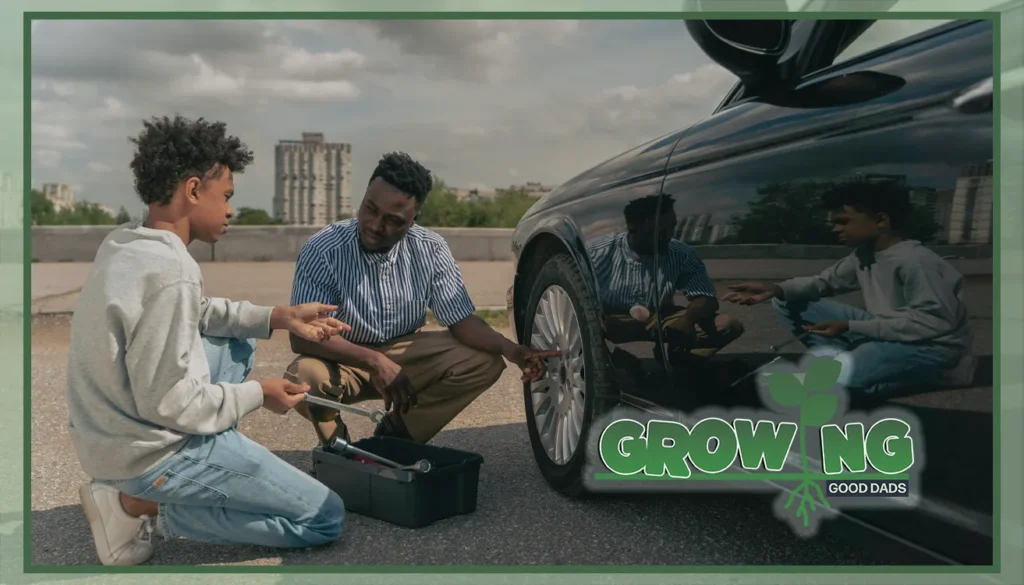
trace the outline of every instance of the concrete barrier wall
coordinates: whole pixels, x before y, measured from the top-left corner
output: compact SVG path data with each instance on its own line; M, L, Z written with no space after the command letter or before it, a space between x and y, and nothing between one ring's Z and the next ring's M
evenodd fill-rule
M295 261L301 246L320 228L303 226L242 226L233 228L214 247L197 241L188 247L192 255L198 262L265 261ZM111 229L111 226L33 226L32 231L32 259L37 262L89 262L93 260L97 249ZM511 249L512 229L486 228L431 228L446 239L456 261L509 261L514 259ZM696 246L702 259L813 259L840 258L850 252L845 246L824 246L781 244L749 244L745 245L718 245ZM934 250L941 255L968 258L992 258L992 246L933 246Z

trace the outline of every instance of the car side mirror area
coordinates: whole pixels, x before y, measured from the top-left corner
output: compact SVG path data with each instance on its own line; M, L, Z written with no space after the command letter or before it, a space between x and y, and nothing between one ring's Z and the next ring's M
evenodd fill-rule
M686 26L689 34L701 49L710 59L736 75L748 90L758 91L762 88L775 86L782 81L779 62L789 47L793 22L789 20L686 20Z
M848 106L859 104L882 98L894 93L906 85L906 80L900 77L873 71L859 71L837 76L789 89L782 87L775 91L766 91L759 96L757 101L780 107L807 109L815 109Z

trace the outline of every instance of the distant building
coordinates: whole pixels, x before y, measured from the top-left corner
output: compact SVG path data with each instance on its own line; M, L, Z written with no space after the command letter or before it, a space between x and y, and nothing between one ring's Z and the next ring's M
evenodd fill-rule
M477 201L494 199L498 195L498 191L494 189L466 188L456 188L451 190L459 201Z
M20 182L17 177L9 173L0 171L0 229L8 229L22 226L24 221L24 212L23 195Z
M991 244L993 236L993 164L991 159L984 163L969 165L963 168L957 181L950 206L947 239L949 244Z
M545 196L555 188L555 186L547 185L537 182L528 182L524 185L520 186L513 186L512 189L521 189L529 196L539 198Z
M287 224L300 225L325 225L352 214L352 173L351 143L327 143L322 133L307 133L302 133L302 140L282 140L275 146L275 192L273 202L273 216Z
M686 243L695 244L702 244L707 242L712 235L712 230L709 225L711 218L711 214L699 214L683 217L677 224L673 236L676 239Z
M715 244L729 237L737 234L738 230L737 226L729 224L717 224L712 226L708 242L710 244Z
M69 210L73 209L75 205L75 200L73 192L69 186L65 184L53 183L47 183L42 185L42 192L47 199L53 204L54 212L59 212L66 209Z

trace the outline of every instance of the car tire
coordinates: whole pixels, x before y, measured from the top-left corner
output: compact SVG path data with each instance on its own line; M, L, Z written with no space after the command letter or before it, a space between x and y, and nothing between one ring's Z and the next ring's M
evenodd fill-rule
M551 295L560 300L564 308L566 298L571 306L568 323L575 317L580 341L574 355L563 355L555 360L549 360L549 372L539 383L524 382L523 388L528 432L535 459L544 478L553 489L576 498L586 494L583 475L585 468L588 440L594 420L618 404L620 396L613 383L600 322L599 306L575 261L568 254L560 253L548 259L532 279L533 283L525 309L522 342L534 349L558 349L565 352L570 348L550 343L550 328L546 328L538 314L546 295L548 305L554 300ZM560 462L554 454L542 438L542 431L550 428L555 399L546 393L551 410L539 421L535 406L535 396L541 396L540 388L560 383L559 371L552 371L551 363L560 371L562 364L582 364L582 422L573 417L573 427L578 429L579 436L571 456ZM562 390L563 397L570 393L578 401L578 389Z

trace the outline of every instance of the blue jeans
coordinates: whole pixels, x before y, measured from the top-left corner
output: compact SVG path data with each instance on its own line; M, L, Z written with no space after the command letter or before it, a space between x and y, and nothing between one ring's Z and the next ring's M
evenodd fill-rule
M280 548L307 548L331 543L340 537L346 516L341 498L320 482L277 457L264 447L233 428L214 435L194 435L187 439L179 451L140 477L108 483L124 493L159 503L158 523L165 539L184 538L214 544L257 545ZM255 360L255 341L204 337L213 382L240 383L250 374Z
M874 395L937 383L943 370L953 367L961 357L961 352L948 346L924 342L916 343L874 340L849 332L841 336L832 338L816 334L807 334L802 341L812 355L831 355L843 364L839 382L852 394ZM806 303L787 303L774 298L773 307L795 335L805 334L802 325L828 321L871 320L875 318L870 312L830 299Z

